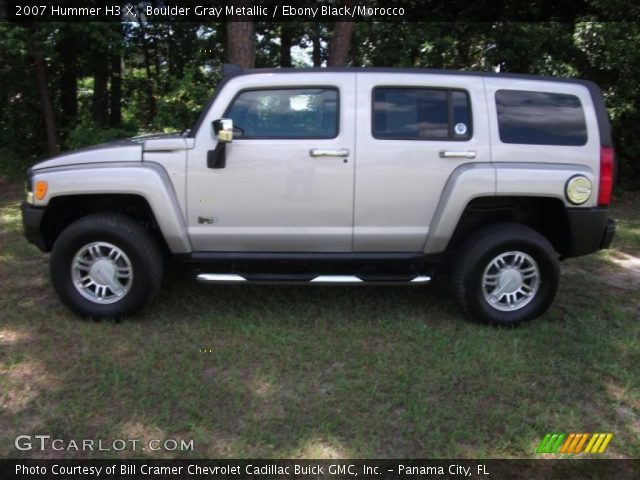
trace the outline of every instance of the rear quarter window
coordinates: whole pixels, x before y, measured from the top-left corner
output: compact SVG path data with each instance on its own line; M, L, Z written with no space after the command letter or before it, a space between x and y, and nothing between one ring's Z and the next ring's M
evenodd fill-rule
M514 90L498 90L495 94L500 140L504 143L568 146L581 146L587 144L587 130L583 108L578 96L567 94Z

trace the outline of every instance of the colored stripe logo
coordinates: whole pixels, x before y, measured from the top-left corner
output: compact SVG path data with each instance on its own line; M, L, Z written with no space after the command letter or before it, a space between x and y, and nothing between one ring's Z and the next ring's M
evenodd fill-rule
M613 437L613 433L572 433L568 434L560 433L550 433L545 435L535 453L541 454L545 453L552 454L578 454L583 453L600 454L604 453L609 443Z

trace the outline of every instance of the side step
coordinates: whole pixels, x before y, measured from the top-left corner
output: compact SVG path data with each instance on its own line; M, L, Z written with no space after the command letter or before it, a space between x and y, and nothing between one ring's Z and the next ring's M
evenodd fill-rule
M339 285L423 285L430 282L431 278L427 276L401 277L397 276L363 276L363 278L351 275L322 275L318 276L300 275L285 275L247 274L243 275L235 274L203 273L196 276L197 280L202 283L223 284L238 284L242 283L263 284L286 284Z

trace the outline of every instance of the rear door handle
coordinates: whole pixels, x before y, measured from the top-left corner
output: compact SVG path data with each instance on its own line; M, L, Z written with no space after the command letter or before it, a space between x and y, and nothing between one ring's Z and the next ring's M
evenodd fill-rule
M315 148L309 150L309 155L312 157L349 157L349 149L323 149Z
M439 153L440 158L463 158L472 159L476 158L476 151L449 151L441 150Z

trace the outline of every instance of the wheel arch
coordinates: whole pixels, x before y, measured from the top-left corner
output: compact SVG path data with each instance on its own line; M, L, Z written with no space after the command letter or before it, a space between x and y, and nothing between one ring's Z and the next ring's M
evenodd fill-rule
M575 174L585 175L595 186L595 177L589 168L582 165L568 164L511 162L507 163L475 163L465 164L455 169L446 184L433 217L423 251L428 254L445 252L457 246L463 238L490 222L501 221L520 223L531 227L547 238L562 257L574 256L573 247L575 241L568 215L568 208L576 209L567 202L564 191L567 181ZM595 196L593 191L591 197L580 209L586 210L594 206Z
M50 250L57 237L69 224L87 214L101 212L115 212L124 213L144 224L154 232L160 242L172 253L188 253L192 250L187 234L185 218L177 200L174 189L163 168L159 165L151 163L133 166L125 164L97 165L88 165L81 168L58 168L35 173L35 180L44 179L49 185L47 195L39 206L46 207L40 228L45 240L46 249Z
M502 222L518 223L532 228L545 237L561 256L568 255L571 249L572 236L566 208L560 199L552 197L520 196L482 196L470 200L463 211L446 247L447 252L454 250L459 246L471 235L482 228L490 224Z

